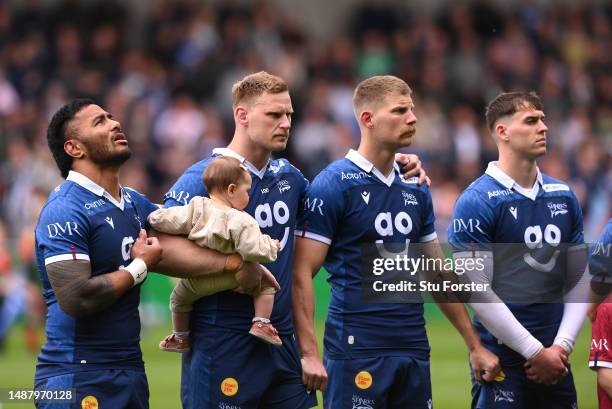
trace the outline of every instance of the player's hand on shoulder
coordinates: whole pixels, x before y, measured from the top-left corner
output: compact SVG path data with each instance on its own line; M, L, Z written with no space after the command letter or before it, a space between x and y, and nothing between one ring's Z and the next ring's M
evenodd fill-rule
M500 362L498 356L493 353L481 345L470 352L470 363L476 378L479 383L482 381L489 382L493 381L499 373L501 369Z
M305 355L301 357L302 373L302 380L308 391L312 391L319 390L323 392L326 388L328 383L328 378L326 370L318 356L312 355Z
M414 154L409 154L397 153L395 156L395 160L400 166L402 172L402 176L406 179L413 177L419 177L419 184L425 183L430 187L431 181L422 167L422 164L418 156Z
M163 251L157 237L148 237L145 230L141 228L138 238L134 244L131 251L131 258L139 258L143 260L149 269L156 265L161 260L162 252Z
M545 385L549 385L557 383L561 377L565 376L568 372L566 365L568 361L568 356L564 349L557 345L550 346L552 347L542 349L533 357L528 360L524 365L528 379Z

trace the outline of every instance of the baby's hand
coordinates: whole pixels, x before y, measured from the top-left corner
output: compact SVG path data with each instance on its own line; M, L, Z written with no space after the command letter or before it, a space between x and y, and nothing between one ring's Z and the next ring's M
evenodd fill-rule
M280 240L274 240L275 246L276 244L277 250L281 251L279 250L281 250L281 245L279 241Z

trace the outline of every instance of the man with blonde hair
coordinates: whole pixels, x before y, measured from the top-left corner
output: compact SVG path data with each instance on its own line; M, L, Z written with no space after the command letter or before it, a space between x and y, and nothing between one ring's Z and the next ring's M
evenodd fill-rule
M279 409L311 408L317 404L315 394L308 391L303 383L299 352L294 338L291 317L291 265L294 242L294 226L303 201L308 182L299 171L285 159L271 159L271 153L285 150L288 140L293 109L286 83L280 78L263 71L246 76L232 87L235 132L228 147L215 149L212 156L193 165L187 169L165 196L165 207L186 204L195 196L208 195L199 178L212 159L219 156L230 156L239 160L251 173L252 185L249 195L251 199L245 210L257 220L263 233L280 240L281 246L277 260L268 266L282 287L276 294L271 320L278 331L283 345L277 349L256 341L248 335L253 313L252 302L248 296L231 292L224 292L200 299L194 304L191 323L192 351L183 356L182 381L182 400L184 408L212 408L227 407ZM418 159L413 157L406 161L413 165L412 172L419 173Z
M432 408L429 362L429 346L425 330L422 300L418 299L398 304L389 293L381 302L365 302L369 260L366 254L371 251L387 260L408 252L408 243L421 243L426 257L437 260L443 258L434 227L434 215L431 195L427 186L417 184L417 180L403 178L394 160L398 149L411 145L416 129L416 119L410 88L402 79L392 76L375 76L360 82L354 93L354 107L361 133L359 150L350 150L344 158L331 164L314 179L306 195L306 203L311 205L298 223L294 269L293 294L294 319L309 389L325 389L325 407L337 409L360 407L383 408ZM483 347L471 324L464 306L460 303L447 303L438 305L460 333L469 349L472 364L485 380L491 380L499 370L498 359ZM321 366L314 330L314 306L312 279L322 265L328 270L331 289L331 297L324 339L325 355L325 370ZM389 251L393 247L401 247L398 253ZM327 389L325 371L330 379Z

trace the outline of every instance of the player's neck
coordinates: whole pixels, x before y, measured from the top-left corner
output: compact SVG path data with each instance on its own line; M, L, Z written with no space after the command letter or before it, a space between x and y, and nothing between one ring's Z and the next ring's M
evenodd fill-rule
M119 202L121 199L121 191L119 181L119 168L102 168L90 162L75 162L73 165L73 170L80 173L88 178L101 187Z
M395 151L389 150L383 147L375 145L363 137L362 140L357 151L366 159L373 164L375 168L379 170L383 175L387 176L392 172L395 159Z
M529 189L533 187L537 178L537 166L535 160L523 158L500 156L498 162L498 167L515 181L519 185L524 188Z
M270 159L271 152L268 150L250 142L247 137L239 137L235 136L227 147L242 156L259 170L264 168Z

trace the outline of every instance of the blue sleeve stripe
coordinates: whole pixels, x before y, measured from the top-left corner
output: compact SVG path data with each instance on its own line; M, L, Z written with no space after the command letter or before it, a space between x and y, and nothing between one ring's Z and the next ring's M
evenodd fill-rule
M71 260L83 260L90 261L89 255L81 253L77 253L73 254L72 253L70 254L64 254L52 256L45 259L45 266L55 262Z

